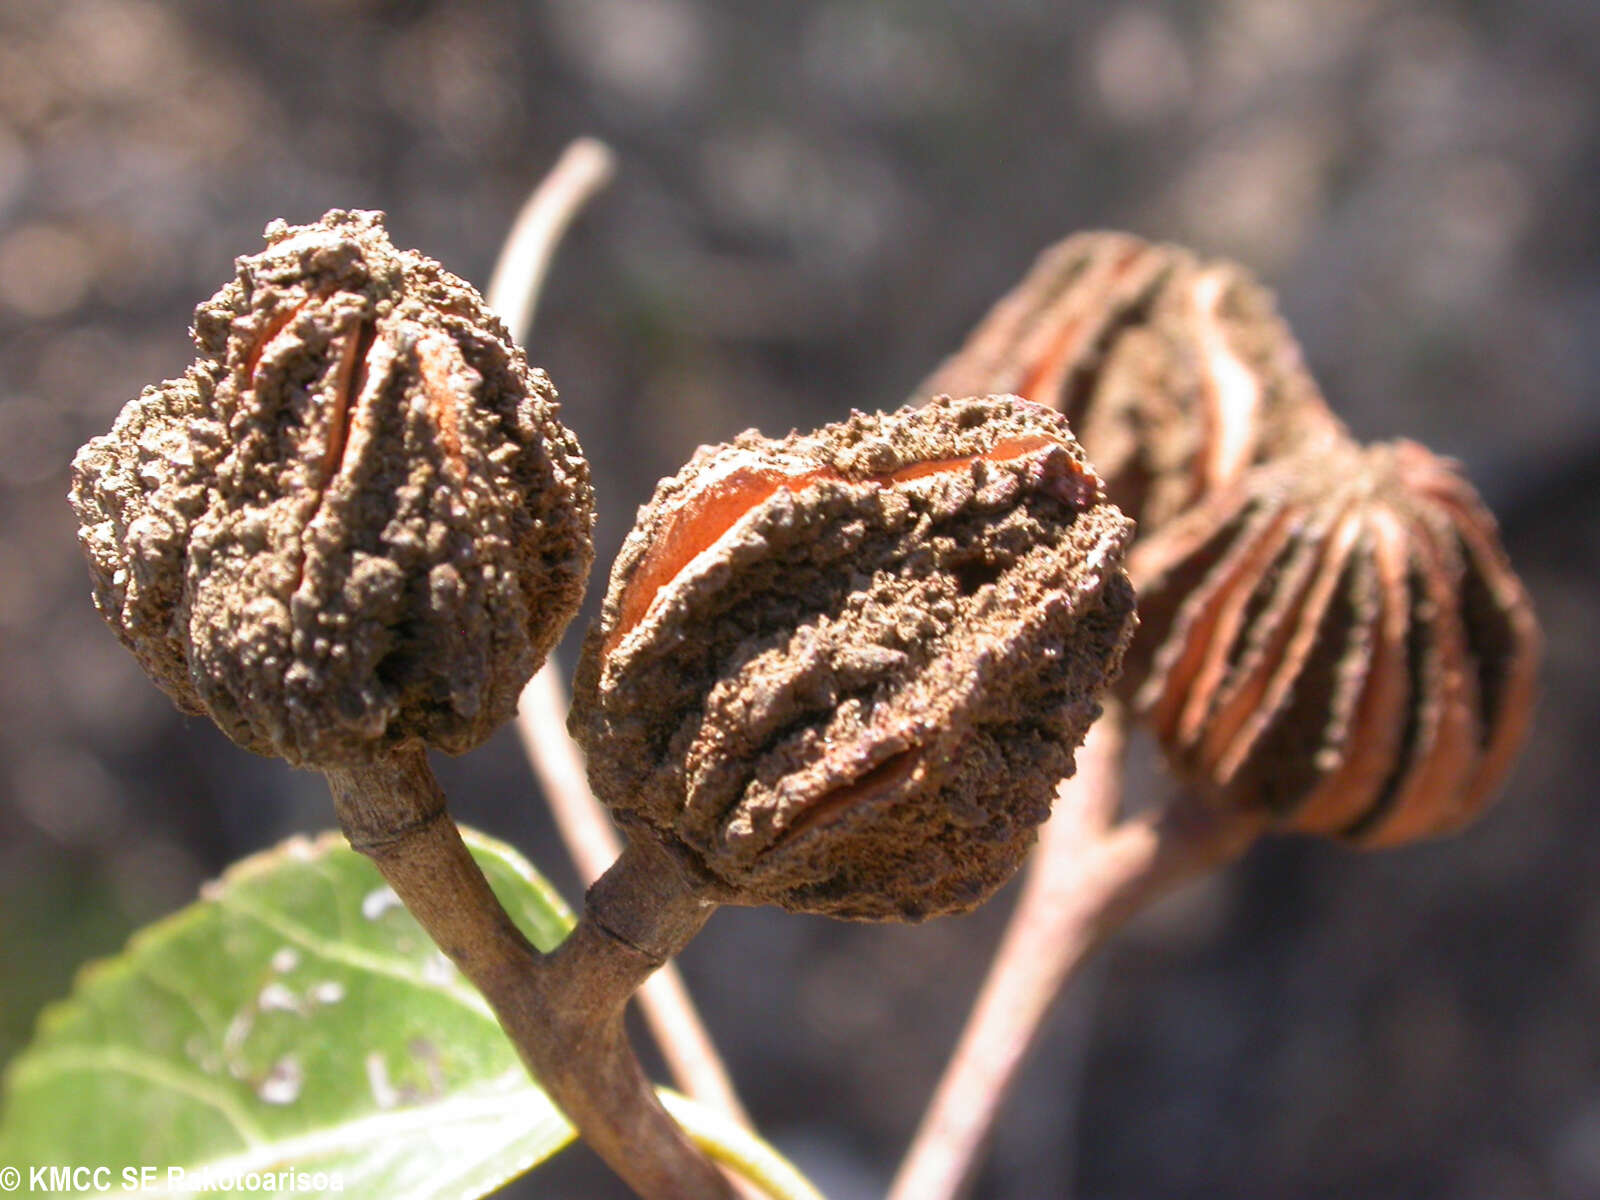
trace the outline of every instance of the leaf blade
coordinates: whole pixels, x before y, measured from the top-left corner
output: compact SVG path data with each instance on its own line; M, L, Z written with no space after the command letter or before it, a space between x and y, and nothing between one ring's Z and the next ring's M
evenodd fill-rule
M84 968L70 998L43 1013L34 1042L5 1073L0 1160L13 1163L96 1163L111 1166L118 1181L123 1167L182 1168L192 1183L195 1172L283 1171L340 1172L344 1196L454 1198L482 1195L555 1153L574 1136L564 1118L528 1078L481 997L463 981L386 889L374 869L333 834L314 840L299 838L234 866L193 905L135 935L124 954ZM511 849L470 831L464 835L500 900L541 950L553 947L572 925L572 914L542 879Z

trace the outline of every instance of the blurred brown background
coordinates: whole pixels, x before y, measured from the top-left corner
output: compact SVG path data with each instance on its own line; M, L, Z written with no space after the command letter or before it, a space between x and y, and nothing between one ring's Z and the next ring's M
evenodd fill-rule
M1600 841L1588 829L1600 756L1596 693L1600 527L1599 7L1590 0L1206 0L740 3L735 0L552 0L548 2L0 0L0 1060L23 1044L39 1005L65 992L78 962L117 950L131 929L185 902L229 860L332 820L321 778L237 751L204 721L180 719L93 614L64 496L69 456L145 383L182 372L189 315L276 216L305 221L336 205L386 209L394 236L482 284L523 193L571 136L593 132L618 148L624 171L563 249L532 341L597 469L602 564L654 483L695 447L753 424L778 432L897 402L1050 240L1082 227L1119 227L1239 257L1273 284L1333 402L1361 437L1413 436L1462 459L1498 514L1550 638L1542 716L1501 807L1459 840L1369 858L1284 839L1150 914L1116 941L1057 1016L1013 1105L981 1187L983 1197L1595 1197L1600 1192ZM880 1194L947 1051L1009 902L916 929L853 927L759 910L718 915L684 966L760 1124L838 1200ZM506 734L441 770L461 817L516 843L577 895L515 742ZM580 1151L517 1185L516 1195L610 1197L620 1190Z

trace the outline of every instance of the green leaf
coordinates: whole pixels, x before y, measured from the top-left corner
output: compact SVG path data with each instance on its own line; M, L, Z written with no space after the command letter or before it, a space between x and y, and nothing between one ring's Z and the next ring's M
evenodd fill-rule
M121 956L84 969L72 997L44 1013L34 1043L7 1069L0 1132L0 1163L21 1169L25 1188L31 1166L108 1166L113 1187L124 1186L124 1169L156 1168L156 1184L145 1196L171 1189L173 1167L191 1189L205 1174L305 1171L292 1190L311 1196L319 1171L344 1197L472 1197L482 1195L560 1150L573 1136L564 1118L527 1076L484 1001L437 951L367 862L332 834L314 840L298 839L237 865L190 907L138 934ZM555 946L572 926L572 915L552 889L510 848L468 832L469 845L507 909L541 950Z
M0 1172L15 1167L25 1189L35 1168L91 1171L51 1190L100 1195L118 1187L145 1196L217 1191L339 1195L354 1200L467 1200L487 1193L561 1150L574 1136L570 1125L527 1075L485 1002L433 945L368 862L331 832L315 840L299 838L238 864L203 892L201 901L136 935L121 956L84 968L72 996L43 1014L34 1043L7 1068L0 1114ZM822 1200L818 1192L772 1148L728 1118L667 1091L661 1099L697 1145L779 1200ZM553 889L511 848L468 829L462 834L501 902L539 949L549 951L570 932L574 917Z

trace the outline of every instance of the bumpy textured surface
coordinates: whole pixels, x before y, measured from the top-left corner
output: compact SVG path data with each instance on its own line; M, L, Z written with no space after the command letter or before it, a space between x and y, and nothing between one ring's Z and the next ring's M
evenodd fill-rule
M1253 464L1341 438L1341 428L1324 403L1270 294L1239 266L1225 261L1206 261L1178 246L1152 244L1118 232L1076 234L1042 253L1025 278L986 315L962 347L919 388L917 395L1015 393L1065 413L1114 501L1151 532L1212 491L1228 486Z
M100 612L181 709L209 714L239 745L306 765L351 765L415 738L456 754L478 744L514 711L516 696L577 608L591 561L592 501L585 462L573 436L559 424L554 392L470 286L420 255L393 248L377 213L333 211L309 226L269 225L266 250L237 261L237 277L196 311L197 360L184 377L145 390L74 461L72 493Z
M1020 863L1116 669L1132 623L1133 596L1120 562L1131 524L1111 507L1060 416L1014 398L940 400L918 409L868 416L776 441L748 432L729 445L701 449L681 473L661 484L619 554L601 617L588 636L578 670L571 728L587 751L594 788L638 837L652 832L724 887L726 900L865 919L911 919L969 908L990 894Z
M1140 591L1141 631L1129 661L1128 684L1141 682L1136 703L1177 768L1199 791L1221 803L1269 811L1294 831L1342 835L1367 846L1385 846L1456 829L1481 811L1521 746L1530 719L1540 639L1531 607L1499 544L1494 521L1453 465L1409 441L1362 449L1350 444L1265 465L1135 550L1130 563Z

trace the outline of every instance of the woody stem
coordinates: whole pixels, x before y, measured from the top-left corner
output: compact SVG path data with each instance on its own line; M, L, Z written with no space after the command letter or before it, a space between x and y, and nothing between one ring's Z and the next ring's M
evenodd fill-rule
M1237 856L1255 838L1257 824L1184 806L1152 816L1118 822L1123 734L1121 711L1109 706L1078 754L1078 776L1062 787L1054 815L1044 827L1016 908L964 1031L889 1192L888 1200L956 1200L971 1187L1001 1108L1034 1039L1062 989L1102 939L1166 891Z
M631 846L592 890L585 914L563 945L543 956L529 943L497 900L446 811L445 800L419 745L412 744L371 766L327 770L340 825L353 848L370 858L421 926L487 1000L524 1063L602 1159L640 1195L651 1200L733 1200L733 1189L663 1110L623 1033L622 1016L627 999L642 982L696 933L713 908L681 875L662 851Z
M623 843L608 815L588 787L580 750L565 731L564 715L568 702L552 656L524 689L515 724L542 786L559 830L580 875L587 882L600 878L623 851ZM675 965L669 962L641 985L638 995L641 1010L673 1078L687 1094L747 1126L751 1124L726 1069Z

